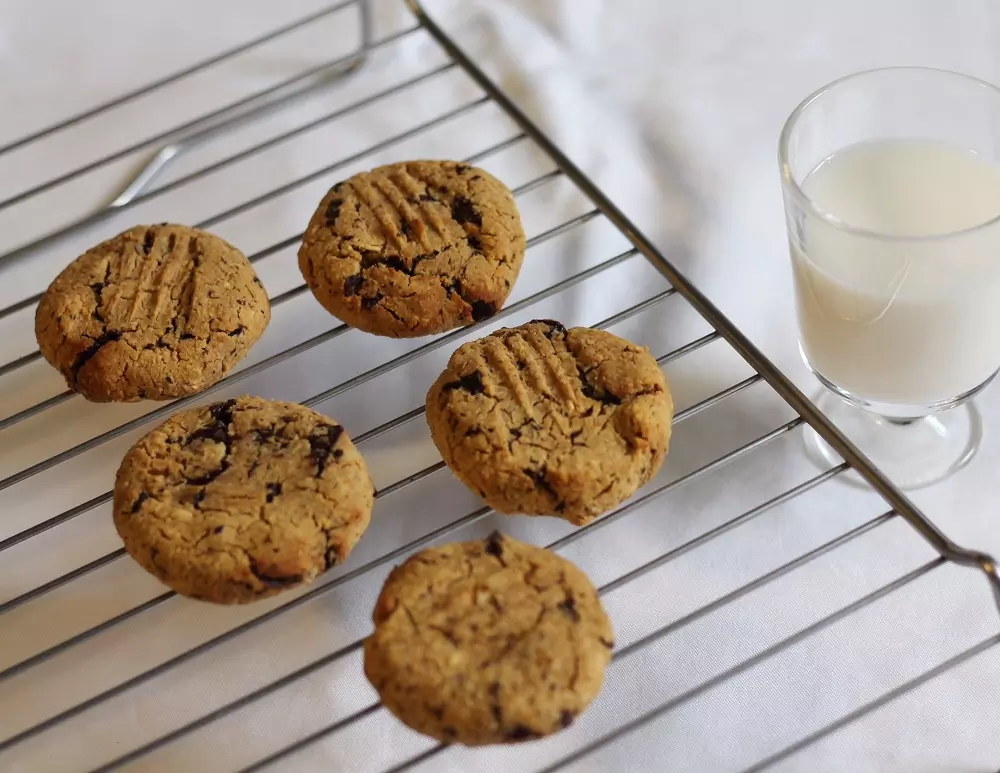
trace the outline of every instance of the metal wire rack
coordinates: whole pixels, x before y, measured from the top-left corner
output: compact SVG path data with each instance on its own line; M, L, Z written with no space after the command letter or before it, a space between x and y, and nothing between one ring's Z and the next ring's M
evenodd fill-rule
M332 741L346 770L481 769L557 771L614 758L598 769L644 769L627 751L629 739L871 611L951 568L998 595L1000 580L993 557L955 545L879 473L452 41L415 0L406 0L416 24L376 39L369 0L346 0L1 147L0 161L268 44L345 14L354 14L360 44L343 55L165 131L160 130L0 200L0 214L117 163L153 154L110 205L65 223L0 256L0 269L16 268L116 231L120 215L137 218L171 200L321 129L336 137L341 123L448 77L462 82L468 96L381 138L195 222L216 229L248 213L253 219L286 194L328 187L353 168L438 148L431 138L471 116L491 109L495 138L464 154L466 162L490 164L520 154L535 171L511 182L523 211L542 208L555 185L579 205L575 213L537 229L528 241L529 260L585 235L588 244L620 246L589 262L552 261L569 270L531 288L490 320L422 342L384 342L355 367L303 365L302 354L336 360L350 329L316 313L301 283L271 294L274 317L288 317L271 345L271 330L245 365L202 394L158 406L92 407L58 387L35 351L16 351L0 369L5 385L0 508L9 515L0 536L0 725L0 768L7 770L286 769ZM436 745L386 721L374 694L356 682L365 617L386 570L411 553L440 540L480 535L496 525L573 556L598 582L621 634L606 690L629 693L628 661L675 663L677 651L704 641L708 621L760 614L761 595L813 568L850 562L850 546L894 528L893 541L916 533L931 550L917 562L890 566L869 584L834 593L804 616L793 614L756 642L740 642L729 662L639 701L601 701L570 730L540 744L491 754ZM345 417L379 482L375 523L349 563L305 590L241 610L211 610L149 583L108 540L109 471L133 438L169 413L234 388L268 390ZM567 297L594 280L611 283L619 273L630 290L613 313L583 321L648 342L670 375L683 408L677 413L674 446L666 472L631 501L582 529L499 518L448 479L441 460L431 461L422 425L422 389L391 387L388 376L423 385L458 342L551 308L582 313ZM851 519L832 519L823 539L802 544L750 575L712 570L729 581L667 608L642 627L622 622L625 609L649 602L643 587L696 555L723 556L756 527L765 536L802 501L819 510L839 476L858 475L871 488L850 501ZM774 770L817 747L1000 643L994 614L975 640L828 716L732 758L702 747L686 759L690 769ZM377 88L366 83L361 65L421 36L438 47L440 63ZM238 153L218 145L215 158L162 181L175 162L214 140L286 116L294 104L320 106L261 137L252 132ZM271 736L252 723L263 744L215 752L248 711L287 713L291 705L313 717ZM659 529L657 514L710 507L720 503L712 520L696 519L639 549L619 527L634 519ZM806 424L821 434L846 461L818 474L799 463L791 439ZM254 652L269 662L258 678L228 691L204 693L175 685L200 684L225 661L246 669ZM259 248L250 255L260 271L279 259L285 270L265 273L269 289L287 283L301 231ZM159 718L133 717L124 736L108 729L138 695L165 709ZM30 289L0 311L0 323L19 331L40 295ZM709 452L685 458L685 431L718 435ZM73 563L45 563L42 556L75 539L86 545ZM728 381L708 387L691 377L711 362L725 361ZM789 468L749 499L745 483L777 465ZM288 659L275 658L289 633L309 645ZM285 394L312 372L321 389L305 396ZM650 769L684 768L674 748L663 752ZM618 549L623 555L595 570L586 559ZM390 521L392 508L419 510L404 526ZM290 689L305 689L311 697L290 704L281 698ZM331 700L327 688L342 683L351 699ZM364 407L389 394L392 411ZM60 449L39 455L39 435ZM364 738L389 739L377 754ZM64 485L77 502L59 506ZM147 646L149 656L121 665ZM982 607L990 596L968 590ZM106 741L82 750L90 735ZM659 335L666 321L677 340ZM724 480L743 481L725 494ZM328 110L331 93L342 102Z

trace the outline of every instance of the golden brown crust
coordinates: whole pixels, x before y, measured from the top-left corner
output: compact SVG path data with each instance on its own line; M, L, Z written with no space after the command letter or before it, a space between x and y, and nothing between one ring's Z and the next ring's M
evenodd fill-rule
M114 522L128 552L144 568L180 594L220 603L241 603L263 598L305 583L346 558L369 524L374 492L363 459L340 425L301 405L246 397L180 412L139 440L125 457L118 471L114 494Z
M43 356L62 373L69 387L92 401L160 400L194 394L217 382L256 343L271 319L267 294L246 257L230 244L210 233L179 225L137 226L91 249L67 266L46 290L36 309L35 333Z
M493 316L507 298L519 273L525 251L525 238L513 196L499 180L477 167L445 161L416 161L385 166L352 177L334 186L323 199L307 227L299 254L300 271L317 299L329 312L358 329L384 336L409 337L433 334Z
M648 351L607 332L583 328L567 329L555 321L541 320L511 329L504 329L459 347L427 395L427 418L434 442L451 470L498 512L558 516L580 526L625 500L656 474L668 450L673 410L671 395L663 372Z
M549 735L569 725L592 701L600 690L613 645L612 627L591 582L577 566L551 552L495 533L485 540L453 544L420 552L390 573L373 612L375 630L365 643L365 673L380 694L385 707L412 728L442 741L476 745L522 741Z

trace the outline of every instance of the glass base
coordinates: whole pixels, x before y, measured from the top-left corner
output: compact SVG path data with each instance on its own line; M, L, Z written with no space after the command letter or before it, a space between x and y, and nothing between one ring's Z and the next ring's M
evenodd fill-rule
M919 418L909 419L887 418L850 403L824 389L814 400L818 408L900 489L913 489L928 486L947 477L965 466L979 449L983 432L981 417L971 400L956 407ZM809 458L825 470L843 461L830 446L810 428L806 428L805 441ZM855 472L839 477L859 485L865 485Z

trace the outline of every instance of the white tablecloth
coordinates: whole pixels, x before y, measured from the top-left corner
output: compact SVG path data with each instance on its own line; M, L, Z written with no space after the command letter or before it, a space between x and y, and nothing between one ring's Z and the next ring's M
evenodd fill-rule
M776 155L780 124L803 95L841 74L885 64L929 64L1000 81L1000 10L985 0L846 0L841 3L601 0L433 0L428 8L699 286L804 389L817 389L797 357ZM695 698L569 769L581 771L740 771L997 631L997 619L984 584L974 572L944 567ZM0 13L0 146L321 8L321 0L143 3L6 0ZM600 701L571 729L555 738L509 749L446 751L418 770L536 770L667 700L678 696L934 557L909 527L894 520L615 663ZM0 754L3 771L88 771L364 635L385 566ZM202 221L477 96L477 91L452 70L406 92L153 199L14 266L0 266L0 307L43 289L56 271L87 245L138 221ZM348 51L356 31L352 16L331 16L99 116L0 155L0 201ZM786 771L994 771L1000 764L1000 658L991 650L778 765ZM885 507L873 496L835 480L606 596L621 647L878 515ZM0 736L6 739L295 596L291 595L248 608L226 610L174 598L59 657L0 683ZM678 490L564 551L602 585L816 473L802 457L800 434L794 433ZM236 770L374 701L355 652L137 762L128 770L197 771ZM462 157L512 135L510 124L489 106L213 224L211 229L253 254L301 230L322 191L351 171L408 154ZM0 616L0 670L163 592L162 588L125 558ZM380 52L360 76L183 155L156 184L168 183L444 61L422 33ZM1000 553L995 497L1000 402L995 384L980 400L988 432L982 453L956 477L914 498L959 542ZM105 503L0 555L0 604L120 546ZM0 493L0 540L109 489L117 461L138 430ZM791 412L759 385L679 426L661 485L789 420ZM422 342L377 341L351 333L222 393L305 399ZM94 210L149 156L146 148L0 210L0 253ZM443 471L379 503L374 526L341 574L478 507L476 498ZM95 406L74 400L0 434L0 475L5 477L148 410L151 406ZM381 711L276 764L274 770L382 770L431 746ZM413 407L452 347L448 347L320 406L356 435ZM591 325L664 288L656 273L636 259L506 322L545 316ZM595 222L532 251L512 302L627 247L606 223ZM746 376L749 372L725 346L715 344L667 368L682 408ZM381 488L437 460L421 420L363 448ZM663 354L707 331L676 297L613 329ZM330 320L307 295L283 307L249 361L256 361L331 327ZM521 198L529 236L589 209L563 180ZM61 381L43 362L0 379L0 415L6 416L61 391ZM571 531L556 521L492 517L452 536L469 539L495 527L543 545ZM525 145L484 161L515 187L552 167ZM0 321L0 363L33 350L31 311ZM272 297L298 284L293 244L257 264ZM378 0L379 36L413 23L400 1Z

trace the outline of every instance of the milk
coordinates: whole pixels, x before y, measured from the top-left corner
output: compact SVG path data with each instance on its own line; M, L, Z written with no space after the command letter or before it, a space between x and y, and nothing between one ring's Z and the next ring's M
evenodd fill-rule
M805 179L801 188L820 210L842 222L837 226L805 207L788 209L801 347L812 368L832 384L865 401L910 406L928 406L953 399L985 383L1000 366L1000 224L989 222L1000 215L1000 166L974 152L934 141L897 139L867 142L847 147L821 162Z

